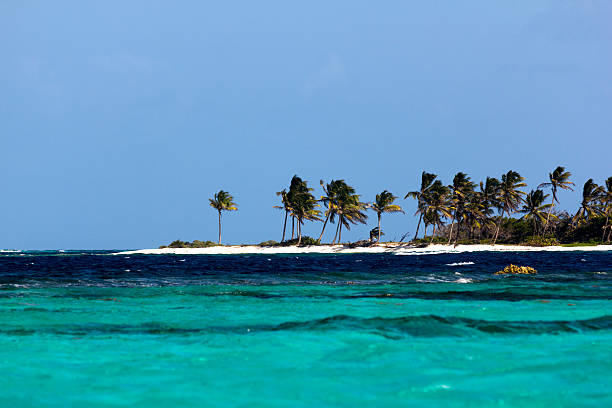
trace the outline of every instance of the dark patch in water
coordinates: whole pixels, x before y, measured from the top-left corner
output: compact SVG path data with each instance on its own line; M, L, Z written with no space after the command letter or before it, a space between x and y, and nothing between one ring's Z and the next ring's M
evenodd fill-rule
M467 337L479 335L555 335L565 333L578 333L612 329L612 316L608 315L586 320L550 321L495 321L454 317L443 317L435 315L427 315L390 318L363 318L344 315L338 315L326 318L297 322L287 322L277 325L223 326L196 328L183 328L155 322L138 325L104 324L70 325L52 328L28 329L0 329L0 334L18 336L42 334L78 336L97 335L187 335L203 333L208 334L254 334L262 332L289 331L323 332L328 331L349 331L375 334L391 339L400 339L408 336L419 337Z

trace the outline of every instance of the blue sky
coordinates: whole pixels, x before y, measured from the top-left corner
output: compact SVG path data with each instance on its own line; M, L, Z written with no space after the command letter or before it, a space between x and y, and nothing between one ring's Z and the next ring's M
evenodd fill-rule
M400 196L417 187L422 169L436 173L448 184L456 171L465 171L476 181L514 169L520 172L533 189L557 165L566 165L579 185L575 193L561 193L562 208L576 211L581 184L592 176L600 183L612 173L612 41L612 3L606 1L442 2L388 1L383 4L362 1L308 2L298 5L289 2L113 1L16 1L0 2L0 169L2 176L0 207L0 248L149 248L173 240L216 239L216 215L206 200L221 188L233 193L241 210L223 218L225 243L248 243L281 238L283 213L272 208L278 200L274 193L287 186L294 173L309 181L320 195L319 179L345 178L368 201L385 188ZM389 240L415 230L416 220L413 216L390 215L382 219ZM342 235L349 241L364 238L376 222L373 216L369 224ZM321 224L306 224L304 233L317 236ZM414 202L400 200L410 215L414 212Z

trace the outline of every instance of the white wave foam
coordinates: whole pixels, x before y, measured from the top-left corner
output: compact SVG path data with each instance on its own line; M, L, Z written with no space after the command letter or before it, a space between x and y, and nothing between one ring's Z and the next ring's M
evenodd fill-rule
M458 283L472 283L473 281L472 279L466 278L460 278L453 282Z
M474 262L459 262L455 263L445 264L448 266L461 266L470 265L474 265Z

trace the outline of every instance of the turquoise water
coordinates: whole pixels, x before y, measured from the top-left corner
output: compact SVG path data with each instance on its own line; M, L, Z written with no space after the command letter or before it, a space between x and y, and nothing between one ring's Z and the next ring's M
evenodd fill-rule
M0 257L0 367L0 407L234 406L265 407L358 406L612 406L610 376L612 372L611 253L541 254L466 254L421 256L359 255L233 257L121 256L87 253L66 255L53 254ZM491 274L509 261L522 261L541 270L537 277L496 277Z

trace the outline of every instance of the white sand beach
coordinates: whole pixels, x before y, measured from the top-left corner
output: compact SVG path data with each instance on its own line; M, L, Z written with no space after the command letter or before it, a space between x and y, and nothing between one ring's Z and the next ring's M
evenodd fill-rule
M140 254L214 255L249 254L339 254L362 253L389 253L397 255L417 255L489 251L506 252L547 251L551 252L558 251L612 251L612 245L585 246L567 247L560 246L538 247L511 245L442 245L438 244L425 247L417 247L410 245L389 243L378 246L350 248L344 245L329 245L298 247L294 246L284 247L262 247L253 245L235 246L219 246L204 248L179 248L145 249L120 252L121 255Z

